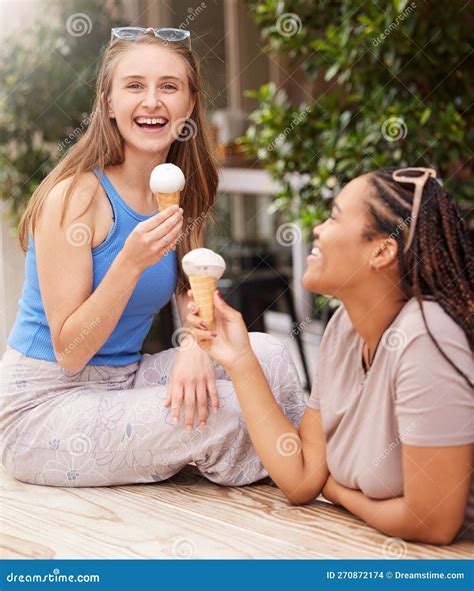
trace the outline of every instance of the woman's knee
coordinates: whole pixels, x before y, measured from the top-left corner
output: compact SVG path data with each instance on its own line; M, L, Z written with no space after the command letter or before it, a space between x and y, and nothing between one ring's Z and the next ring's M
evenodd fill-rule
M282 341L270 334L263 332L250 332L249 337L253 348L254 346L258 347L261 345L265 346L266 345L278 346L283 347Z
M284 343L274 336L264 333L256 332L249 334L251 345L268 380L273 382L283 379L287 379L292 375L296 375L295 365L288 349Z
M176 349L169 349L152 355L148 354L144 354L141 359L135 376L133 387L136 388L160 385L166 385L168 380L169 374L176 355Z
M105 474L98 467L96 461L96 454L92 452L79 453L66 449L50 449L40 446L30 445L24 448L20 448L14 444L6 447L2 456L2 463L6 472L11 478L24 483L35 485L58 487L86 487L107 486L109 483Z
M306 406L306 398L294 362L286 345L278 339L265 333L250 333L251 344L258 358L273 394L285 414L295 425L299 425Z
M249 335L250 342L253 350L259 359L264 359L273 357L277 355L281 356L284 348L283 343L278 339L272 335L261 332L251 332Z
M41 486L72 487L88 487L103 486L107 484L101 474L94 474L92 473L84 474L83 470L76 468L72 461L67 465L54 459L49 460L43 465L39 465L38 459L34 458L18 457L14 462L10 463L4 462L5 472L13 479L26 484L33 484Z
M2 463L5 474L16 481L28 484L36 484L34 470L32 470L32 464L31 459L26 458L25 454L12 456L11 454L5 453L3 454Z

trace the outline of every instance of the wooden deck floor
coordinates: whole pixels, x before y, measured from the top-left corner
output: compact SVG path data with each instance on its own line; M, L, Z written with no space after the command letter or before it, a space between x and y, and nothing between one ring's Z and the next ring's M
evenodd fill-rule
M1 558L65 559L70 558L272 558L456 558L473 558L474 543L460 542L451 546L441 547L401 542L378 533L344 511L323 501L315 501L311 506L297 507L289 506L280 491L270 484L258 484L241 488L219 487L202 478L194 467L190 467L166 483L102 488L62 488L33 486L16 481L0 470L1 494Z

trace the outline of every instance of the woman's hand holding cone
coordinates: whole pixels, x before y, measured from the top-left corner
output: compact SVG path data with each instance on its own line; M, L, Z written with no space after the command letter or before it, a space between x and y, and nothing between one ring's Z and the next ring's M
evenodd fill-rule
M176 206L171 208L168 208L150 218L138 223L128 237L122 249L122 256L130 262L133 266L141 271L156 263L169 253L170 250L174 250L180 238L183 225L183 210Z
M216 290L213 295L214 311L214 326L210 328L199 314L199 309L195 303L191 303L188 307L190 311L186 319L192 328L192 332L197 344L206 350L213 359L222 365L225 369L230 368L238 361L249 354L253 354L247 329L241 313L229 306L223 299L220 292ZM193 297L192 290L188 290L188 296Z

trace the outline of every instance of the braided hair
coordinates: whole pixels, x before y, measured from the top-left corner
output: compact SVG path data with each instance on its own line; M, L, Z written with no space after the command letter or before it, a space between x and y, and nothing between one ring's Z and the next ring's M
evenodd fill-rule
M467 338L471 352L474 348L474 272L472 264L473 245L464 220L451 195L434 179L429 177L425 183L413 241L408 251L404 253L411 216L414 188L414 184L395 181L392 177L395 168L379 169L367 176L374 191L370 194L368 207L374 221L364 228L363 236L369 240L378 234L387 234L398 243L398 264L403 290L408 297L415 297L418 302L427 333L441 354L472 388L471 380L444 352L428 327L422 303L422 299L434 299L451 318L461 327Z

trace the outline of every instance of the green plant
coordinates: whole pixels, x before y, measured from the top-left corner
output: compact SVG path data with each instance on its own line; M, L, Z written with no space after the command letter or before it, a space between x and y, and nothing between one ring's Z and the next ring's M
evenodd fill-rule
M468 109L474 100L474 67L470 43L474 18L464 1L444 3L441 10L428 3L401 1L355 3L346 1L265 0L257 3L246 0L248 9L261 28L270 52L284 52L290 60L290 73L299 65L307 79L305 99L299 106L291 104L284 90L268 84L246 94L259 102L250 117L251 123L244 137L240 141L248 155L257 157L283 186L283 190L275 196L276 206L302 225L308 235L313 223L327 218L327 200L345 183L361 173L388 165L396 166L435 165L443 180L465 209L472 209L474 186L470 148L474 143L473 111ZM294 172L304 175L296 188L291 179Z
M43 11L57 13L51 24L40 22L28 29L12 36L3 45L0 71L2 108L0 115L0 198L6 201L13 225L17 224L32 193L57 162L62 155L80 136L87 126L89 110L93 100L94 83L100 50L109 37L111 27L121 22L119 0L109 0L99 3L94 0L56 0L43 4Z

